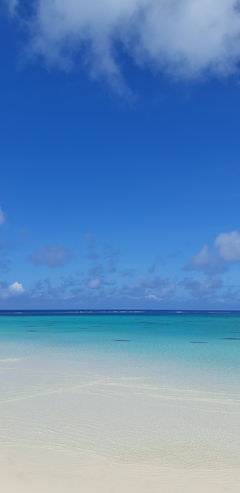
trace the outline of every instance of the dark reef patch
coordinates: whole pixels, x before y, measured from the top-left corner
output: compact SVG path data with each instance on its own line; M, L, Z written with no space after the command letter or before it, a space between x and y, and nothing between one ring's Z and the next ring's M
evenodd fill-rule
M222 340L231 340L238 341L236 340L240 341L240 337L224 337L226 338L222 338Z
M191 344L208 344L208 341L190 341Z
M137 322L137 324L142 324L140 325L148 326L153 325L161 327L170 326L173 324L166 322L158 322L140 321L141 322Z
M130 340L128 339L115 339L114 342L130 342Z

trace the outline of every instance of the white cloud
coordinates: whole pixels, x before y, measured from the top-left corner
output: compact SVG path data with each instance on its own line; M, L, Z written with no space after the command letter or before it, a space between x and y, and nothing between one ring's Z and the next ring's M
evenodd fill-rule
M3 210L0 206L0 225L4 224L5 220L5 215Z
M213 247L210 251L209 246L205 244L202 248L191 260L185 267L185 270L197 270L202 271L208 274L215 274L223 272L233 263L240 262L240 231L235 230L230 232L225 233L221 233L215 238Z
M92 280L88 281L88 284L87 284L89 288L95 289L99 287L100 287L101 283L101 279L100 278L96 278L94 279L90 279Z
M11 284L10 285L8 289L9 293L13 295L19 295L24 293L24 289L22 284L18 282L15 282Z
M16 281L17 282L14 282L8 286L4 284L1 284L0 289L0 297L1 299L5 299L13 297L16 297L23 294L25 291L25 290L22 284Z
M122 86L117 50L120 45L136 64L151 66L158 70L163 70L176 76L189 78L201 76L206 73L226 75L237 71L240 58L240 13L238 0L100 0L92 0L88 2L84 0L37 0L35 4L35 13L32 18L30 31L32 35L31 51L67 69L74 59L81 60L89 65L93 74L104 73L119 90ZM16 2L12 0L9 4L15 7ZM24 0L18 0L19 6Z
M222 233L218 235L215 241L215 244L218 249L220 257L227 262L236 262L240 261L240 232L238 231L231 231L233 232L226 233Z

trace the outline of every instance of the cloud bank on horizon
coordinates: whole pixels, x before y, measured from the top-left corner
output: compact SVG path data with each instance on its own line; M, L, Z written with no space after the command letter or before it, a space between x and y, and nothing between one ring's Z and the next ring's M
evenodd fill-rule
M171 265L168 275L163 277L161 270L161 265L154 264L149 267L135 269L132 265L123 271L120 256L120 251L108 244L100 243L89 233L85 235L85 257L76 260L81 266L81 270L71 272L66 270L61 272L60 277L51 276L36 280L29 284L25 276L19 281L11 282L12 274L5 271L6 279L0 281L0 301L4 307L16 307L16 303L22 307L56 307L60 304L65 307L84 307L88 308L115 307L138 307L161 308L169 305L173 308L186 306L195 308L196 299L200 307L213 306L217 308L224 306L237 307L240 301L240 285L229 285L222 274L233 266L240 263L240 230L218 233L210 248L206 243L186 266L181 265L178 274L171 276ZM63 244L42 247L36 250L26 258L35 267L41 266L50 270L42 270L45 274L51 270L63 267L70 257L70 252ZM182 269L186 271L199 271L193 276L183 277Z
M179 275L174 278L170 276L164 277L155 273L156 266L147 269L145 273L140 273L133 269L119 276L121 267L115 257L119 252L109 247L106 254L105 247L100 253L99 246L93 237L88 235L86 245L87 258L91 262L88 270L68 276L62 276L60 284L56 285L48 278L35 284L28 294L34 300L54 302L61 300L67 305L73 303L74 307L80 302L85 306L101 307L103 305L114 307L114 303L120 303L122 307L130 305L138 307L145 306L157 308L169 303L176 306L182 306L185 302L189 307L196 300L201 303L220 308L225 305L234 306L240 302L240 291L239 286L227 284L222 276L230 267L240 262L240 231L236 230L228 232L220 233L214 240L211 248L206 243L183 270L188 271L199 271L198 277L183 277ZM113 256L115 260L114 268L109 268L109 259L111 262Z
M240 1L232 0L157 0L93 0L89 2L82 0L39 0L31 3L31 14L28 15L27 22L30 37L29 50L32 55L40 55L49 63L68 70L74 62L86 64L92 76L105 76L119 93L125 89L120 59L121 53L125 53L135 65L149 67L154 70L164 72L176 78L194 79L209 74L220 76L227 76L238 71L238 65L240 58ZM10 12L22 18L26 0L4 0L8 2Z

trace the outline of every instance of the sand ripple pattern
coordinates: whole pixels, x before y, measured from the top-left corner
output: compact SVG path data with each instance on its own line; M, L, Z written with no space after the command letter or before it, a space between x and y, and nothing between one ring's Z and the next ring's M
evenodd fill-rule
M240 405L240 395L236 393L217 392L186 388L158 385L150 380L136 377L109 377L97 374L59 373L51 377L51 383L39 380L39 375L33 373L30 380L11 388L1 384L0 405L0 441L2 445L16 444L47 449L74 450L84 455L100 455L104 457L111 457L118 461L144 460L157 461L177 466L181 463L192 467L207 465L212 467L234 465L240 467L239 427Z

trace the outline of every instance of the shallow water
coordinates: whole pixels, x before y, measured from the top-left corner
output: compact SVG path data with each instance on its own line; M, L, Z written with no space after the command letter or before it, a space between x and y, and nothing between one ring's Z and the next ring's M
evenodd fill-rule
M109 315L92 315L0 316L0 446L22 446L50 450L70 450L85 456L99 456L125 462L137 461L152 462L158 461L163 465L206 468L240 467L240 393L239 388L240 366L240 316L236 314L160 315Z

